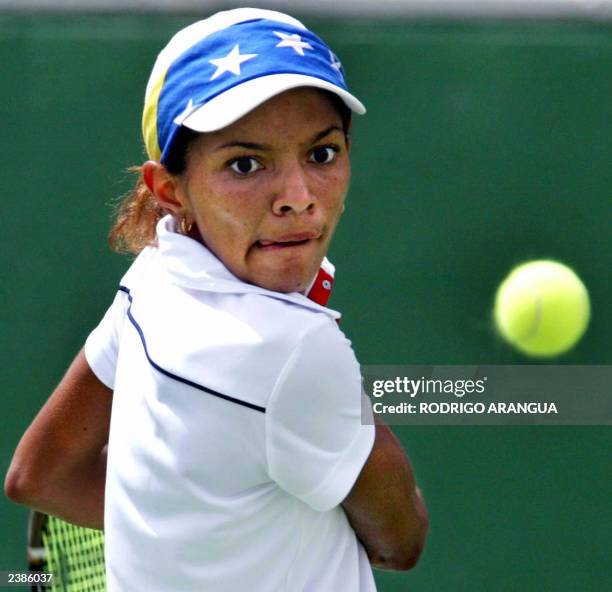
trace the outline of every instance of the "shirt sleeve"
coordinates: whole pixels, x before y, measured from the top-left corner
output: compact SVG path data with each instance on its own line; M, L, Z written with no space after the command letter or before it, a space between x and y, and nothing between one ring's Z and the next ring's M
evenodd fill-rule
M127 294L122 291L118 291L113 302L98 325L90 334L85 343L85 356L90 367L99 380L111 389L114 389L115 376L121 331L126 317L127 308L129 303Z
M375 433L375 426L362 424L362 406L369 412L370 401L363 395L360 368L349 342L333 322L328 321L308 332L293 351L279 376L266 410L266 442L269 474L278 485L316 510L326 511L340 504L353 486L372 449Z

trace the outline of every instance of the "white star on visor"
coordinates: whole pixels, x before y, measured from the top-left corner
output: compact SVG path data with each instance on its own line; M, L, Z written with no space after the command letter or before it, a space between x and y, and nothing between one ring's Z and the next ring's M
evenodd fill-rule
M190 115L194 108L194 106L193 99L189 99L189 101L186 107L183 112L176 117L173 121L176 125L182 125L183 121L187 118L188 115Z
M335 54L330 50L329 52L330 54L331 66L336 70L339 72L341 71L342 65Z
M241 64L251 59L255 58L258 54L240 54L239 46L237 43L227 56L211 60L208 62L218 67L217 69L209 80L214 80L226 72L230 72L236 75L241 75Z
M296 34L288 34L280 32L274 32L282 41L275 47L289 47L295 50L299 55L304 56L304 49L313 49L310 44L302 40L300 35Z

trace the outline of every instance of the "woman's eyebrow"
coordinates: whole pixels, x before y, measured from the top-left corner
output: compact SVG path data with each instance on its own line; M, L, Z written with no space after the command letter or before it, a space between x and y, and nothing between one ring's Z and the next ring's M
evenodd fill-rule
M314 135L310 141L310 144L313 144L319 141L334 131L338 131L344 134L343 128L337 125L333 125L318 133Z
M244 148L250 150L266 151L270 151L272 149L269 145L250 142L242 141L232 141L221 145L215 148L215 150L220 150L228 148L237 148L235 147Z
M273 149L270 145L237 140L225 143L215 148L216 151L231 148L241 148L249 150L266 151L270 151ZM344 130L340 126L332 125L324 130L315 134L308 142L310 144L314 144L334 131L338 131L344 134Z

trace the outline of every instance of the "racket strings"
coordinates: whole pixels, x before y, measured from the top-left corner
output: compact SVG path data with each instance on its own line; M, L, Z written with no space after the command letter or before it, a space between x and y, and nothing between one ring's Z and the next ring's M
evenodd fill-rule
M47 551L47 571L55 574L54 582L50 589L51 592L105 592L104 535L101 531L79 527L50 516L42 535L43 544Z

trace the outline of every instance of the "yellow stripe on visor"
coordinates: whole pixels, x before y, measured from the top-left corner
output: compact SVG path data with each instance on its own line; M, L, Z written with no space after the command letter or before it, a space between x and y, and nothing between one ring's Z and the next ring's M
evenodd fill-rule
M142 124L142 133L148 157L153 160L160 161L162 153L159 143L157 122L159 97L164 84L167 70L158 80L152 89L148 97L146 97L143 111Z

